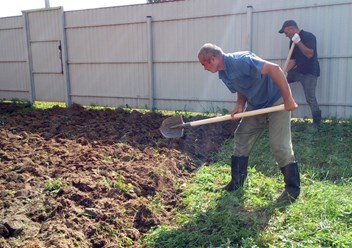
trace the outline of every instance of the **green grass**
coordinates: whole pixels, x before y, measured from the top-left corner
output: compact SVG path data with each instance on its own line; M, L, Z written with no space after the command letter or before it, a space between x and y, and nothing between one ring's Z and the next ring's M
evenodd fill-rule
M325 121L320 130L315 130L311 125L310 120L304 119L293 122L292 127L293 144L296 156L299 162L301 173L301 194L298 200L291 204L283 204L275 201L284 187L283 178L272 157L268 140L268 136L265 132L251 154L249 174L243 190L235 192L225 192L219 188L227 182L230 178L229 160L233 149L233 139L226 141L221 150L215 157L217 163L201 167L195 176L189 183L183 193L183 201L174 220L172 225L158 227L152 230L143 239L144 245L148 247L352 247L352 122L335 120Z

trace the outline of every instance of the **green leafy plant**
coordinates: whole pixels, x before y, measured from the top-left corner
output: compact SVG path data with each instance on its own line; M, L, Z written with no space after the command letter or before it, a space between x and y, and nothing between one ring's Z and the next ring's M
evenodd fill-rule
M111 182L108 178L104 178L100 180L100 183L105 186L109 188L111 188Z
M113 187L116 188L125 193L129 193L133 192L133 185L131 183L127 183L127 184L124 182L122 178L119 178L113 182Z
M50 180L45 184L45 188L44 191L48 192L50 194L55 195L59 193L63 185L63 183L59 180Z

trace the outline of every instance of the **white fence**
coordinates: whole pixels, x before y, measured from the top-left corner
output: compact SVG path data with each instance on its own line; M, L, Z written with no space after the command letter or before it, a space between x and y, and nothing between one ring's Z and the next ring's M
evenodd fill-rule
M288 39L277 32L286 19L295 19L301 29L315 33L318 43L318 55L321 67L321 76L318 82L317 97L325 117L350 118L352 111L352 101L350 95L352 91L350 70L352 63L352 34L348 31L352 25L352 19L348 16L352 9L352 0L298 0L294 1L278 0L263 1L259 0L246 1L224 0L187 0L154 4L146 4L64 12L63 8L54 8L24 11L22 16L0 18L0 98L51 101L63 101L69 104L75 102L83 105L128 106L135 108L150 108L176 110L220 112L225 109L229 110L234 106L235 96L229 92L216 75L205 71L196 59L200 46L207 42L217 43L226 52L241 50L251 50L263 58L283 65L288 52ZM305 101L301 85L295 82L291 87L300 108L293 113L297 117L310 116L310 111Z

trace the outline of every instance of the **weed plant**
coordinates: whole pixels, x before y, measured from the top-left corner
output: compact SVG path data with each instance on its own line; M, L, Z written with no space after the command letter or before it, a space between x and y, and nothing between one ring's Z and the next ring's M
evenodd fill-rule
M48 194L57 195L59 193L63 186L63 184L60 180L52 179L48 181L47 181L45 185L44 191L50 193Z

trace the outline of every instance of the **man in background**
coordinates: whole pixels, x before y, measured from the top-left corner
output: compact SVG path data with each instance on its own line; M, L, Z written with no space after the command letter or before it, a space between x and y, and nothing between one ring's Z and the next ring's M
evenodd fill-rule
M287 70L287 81L290 83L299 81L303 87L306 100L310 107L313 119L313 123L314 127L318 128L321 120L321 112L316 97L316 92L317 80L320 75L320 68L317 56L317 50L316 37L312 33L299 29L295 21L293 20L288 20L283 23L282 28L277 32L284 33L290 40L290 47L293 41L295 45Z

